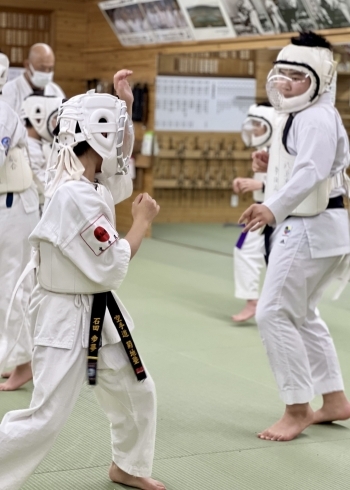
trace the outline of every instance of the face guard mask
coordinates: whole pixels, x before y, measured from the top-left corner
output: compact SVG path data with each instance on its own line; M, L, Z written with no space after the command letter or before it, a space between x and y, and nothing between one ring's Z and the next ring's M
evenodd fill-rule
M331 51L325 48L297 46L291 44L282 49L278 56L274 67L268 75L266 87L267 94L270 102L277 112L282 113L290 113L300 111L314 104L322 94L329 90L336 67L336 63L333 59L333 55ZM307 87L305 91L302 90L303 85Z
M107 178L128 173L128 161L133 148L134 135L132 125L127 123L128 119L127 110L125 102L109 94L97 93L92 90L85 94L76 96L70 99L62 105L58 115L59 130L57 142L60 149L56 166L56 175L50 191L52 193L63 171L67 172L71 179L80 179L85 169L72 150L80 142L86 141L102 158L101 175ZM80 132L76 131L79 124Z
M5 54L1 53L0 54L0 92L6 82L8 77L9 61L8 57Z
M40 137L49 142L52 143L54 138L53 131L57 124L58 111L62 101L62 97L50 96L39 96L33 95L26 98L23 103L21 116L24 118L28 118L33 127Z
M248 148L263 148L270 145L273 132L273 124L275 111L273 107L253 104L249 109L248 114L242 126L241 135L243 141Z
M36 70L35 70L31 64L29 64L30 71L29 72L29 77L33 85L34 86L43 89L50 83L53 81L54 72L44 72Z

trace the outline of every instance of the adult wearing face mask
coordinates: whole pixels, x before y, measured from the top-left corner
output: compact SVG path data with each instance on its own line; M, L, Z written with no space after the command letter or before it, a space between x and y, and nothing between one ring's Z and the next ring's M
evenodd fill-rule
M18 77L6 83L3 88L2 93L2 99L8 103L20 117L21 111L23 100L32 94L39 95L57 96L65 99L65 94L58 85L53 82L55 58L51 47L46 44L39 43L33 45L30 49L28 59L24 61L25 72Z

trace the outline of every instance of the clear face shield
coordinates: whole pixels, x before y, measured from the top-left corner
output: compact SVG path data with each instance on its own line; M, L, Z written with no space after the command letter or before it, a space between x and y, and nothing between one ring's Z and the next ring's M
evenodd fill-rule
M313 98L317 96L319 88L316 78L312 72L306 67L296 65L282 64L277 64L270 72L267 79L266 90L268 99L277 112L291 112L301 110L309 106Z
M241 132L241 136L243 141L248 148L264 146L265 143L271 138L272 132L272 127L267 121L260 117L254 116L248 116L246 120L244 121Z

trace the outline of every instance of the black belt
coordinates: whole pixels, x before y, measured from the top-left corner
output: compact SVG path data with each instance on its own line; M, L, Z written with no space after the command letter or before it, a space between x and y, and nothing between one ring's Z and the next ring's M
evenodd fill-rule
M114 297L111 292L106 292L102 293L98 293L94 295L90 325L87 371L88 369L88 380L90 385L96 385L97 371L98 351L101 345L102 337L102 330L106 307L109 311L113 322L120 336L123 345L138 381L143 381L147 376L139 355L126 322Z
M271 225L266 225L263 231L265 246L265 260L267 265L270 253L270 240L275 228L270 226ZM328 205L327 205L326 209L339 209L344 208L344 205L343 196L341 195L329 199ZM287 216L286 220L287 219L293 217L294 216Z

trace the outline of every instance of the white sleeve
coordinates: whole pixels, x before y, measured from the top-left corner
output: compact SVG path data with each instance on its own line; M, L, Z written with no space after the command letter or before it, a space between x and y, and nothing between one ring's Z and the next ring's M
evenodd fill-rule
M69 183L61 186L56 192L45 210L39 226L36 239L50 241L53 245L58 247L63 254L67 258L91 280L104 286L108 290L118 289L127 272L131 255L130 244L124 239L120 239L113 225L113 217L111 211L98 193L89 184Z
M131 255L131 251L130 246L127 240L118 238L107 248L97 255L98 251L92 242L91 236L89 237L91 241L84 239L83 233L79 233L67 246L61 249L62 253L73 262L75 266L79 268L89 279L105 287L109 290L114 290L119 288L127 273L129 263Z
M263 205L267 206L274 215L276 223L281 223L314 189L318 184L329 177L335 159L337 144L336 134L330 130L329 124L315 121L313 125L300 125L296 139L296 156L290 180L275 194L265 201Z
M17 113L17 108L18 102L17 104L16 90L12 90L14 88L12 83L7 82L3 87L2 92L2 100L5 102Z

